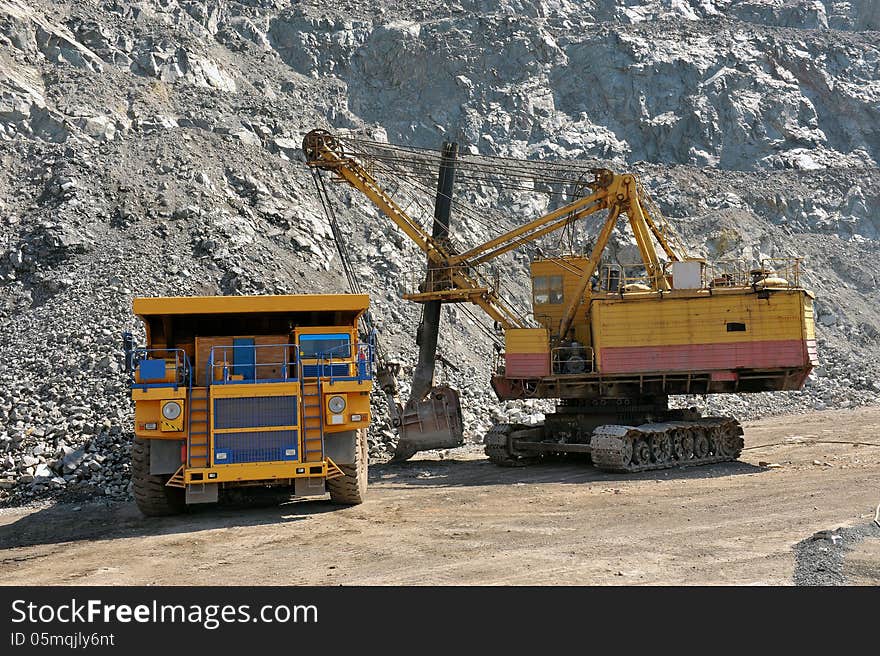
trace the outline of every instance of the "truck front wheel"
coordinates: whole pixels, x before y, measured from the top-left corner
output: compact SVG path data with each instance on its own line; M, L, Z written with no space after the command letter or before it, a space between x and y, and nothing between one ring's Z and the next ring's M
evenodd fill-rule
M137 506L145 516L166 516L182 513L186 506L184 489L165 485L172 475L150 475L150 451L152 440L135 437L131 449L131 462L133 493Z
M355 505L362 503L366 495L368 474L367 429L358 429L354 437L356 442L354 451L355 455L353 463L336 463L343 472L344 476L330 479L326 482L331 501L338 504Z

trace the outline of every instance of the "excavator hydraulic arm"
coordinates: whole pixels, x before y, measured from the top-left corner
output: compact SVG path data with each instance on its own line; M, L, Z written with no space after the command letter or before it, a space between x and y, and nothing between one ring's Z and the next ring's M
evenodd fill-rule
M395 452L395 459L406 459L420 450L455 447L463 444L463 424L459 394L456 390L446 385L434 385L434 378L443 300L437 299L422 304L422 314L417 333L416 342L419 348L418 360L412 375L410 397L403 409L399 431L399 438ZM441 243L449 238L452 201L458 145L453 143L444 143L438 177L433 226L431 235L432 239ZM438 263L428 257L427 266L429 276Z

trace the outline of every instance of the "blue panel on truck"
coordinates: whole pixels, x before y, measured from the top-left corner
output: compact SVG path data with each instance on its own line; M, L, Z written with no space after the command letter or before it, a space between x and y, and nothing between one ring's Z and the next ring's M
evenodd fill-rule
M238 375L242 375L244 380L256 380L256 351L254 338L233 338L233 374Z
M280 461L296 461L298 456L297 439L297 430L277 431L222 433L214 435L214 461L216 465Z
M141 382L164 380L166 376L166 364L164 359L144 359L139 361L139 375Z

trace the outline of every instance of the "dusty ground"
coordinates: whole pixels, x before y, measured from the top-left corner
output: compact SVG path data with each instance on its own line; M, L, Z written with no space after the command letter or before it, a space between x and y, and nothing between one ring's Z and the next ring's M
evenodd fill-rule
M340 509L320 500L253 508L203 508L179 519L143 519L132 504L114 505L89 504L3 510L0 519L0 584L739 584L792 584L795 563L793 545L820 530L869 523L880 497L880 447L817 443L812 440L858 440L880 444L880 407L764 420L746 425L746 450L738 463L629 476L601 473L580 462L552 463L514 470L495 468L475 449L452 452L445 460L423 459L400 465L373 466L370 501L358 507ZM880 584L880 541L869 537L846 553L843 569L850 583ZM759 462L779 464L779 468L760 466Z

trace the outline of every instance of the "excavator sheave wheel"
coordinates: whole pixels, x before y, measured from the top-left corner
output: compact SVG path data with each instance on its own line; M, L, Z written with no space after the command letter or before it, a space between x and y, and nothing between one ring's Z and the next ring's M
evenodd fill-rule
M167 516L182 513L186 508L184 488L166 486L166 482L170 479L172 475L150 475L150 452L152 440L135 437L131 447L131 461L133 492L136 504L142 513L147 516Z
M322 129L316 129L307 133L303 140L302 147L308 162L315 161L320 159L321 152L325 149L337 151L341 150L338 142L334 136L327 131Z
M344 476L326 480L326 483L332 503L348 505L356 505L362 503L366 496L368 481L368 465L367 434L366 429L359 429L356 433L355 463L337 464L343 472Z

